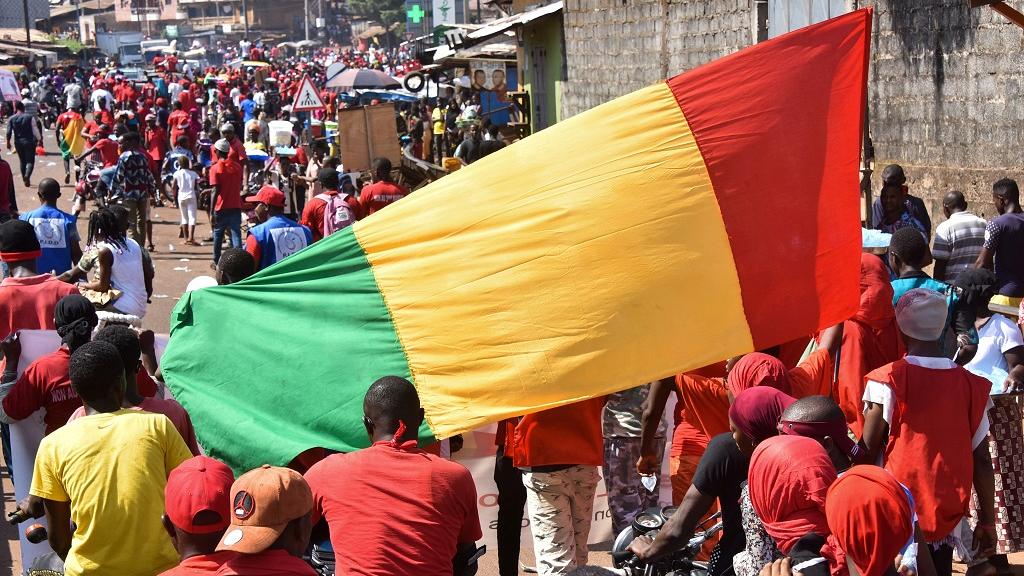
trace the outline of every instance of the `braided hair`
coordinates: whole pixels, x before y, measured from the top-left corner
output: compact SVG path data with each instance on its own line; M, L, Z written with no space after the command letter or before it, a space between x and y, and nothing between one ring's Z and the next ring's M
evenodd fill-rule
M90 244L94 243L97 235L102 235L108 242L121 249L127 249L126 231L124 229L120 218L113 208L121 208L116 206L102 209L92 212L89 219L88 241Z

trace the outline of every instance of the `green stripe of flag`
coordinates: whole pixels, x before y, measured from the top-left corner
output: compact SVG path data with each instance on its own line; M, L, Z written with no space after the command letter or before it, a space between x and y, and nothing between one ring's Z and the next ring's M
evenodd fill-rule
M200 442L210 455L225 460L238 474L265 463L283 465L307 448L320 447L348 452L369 445L362 421L362 400L368 386L380 376L397 375L409 378L409 366L367 260L350 227L235 285L204 289L184 295L171 315L171 339L161 362L164 376L173 393L190 414ZM420 437L431 437L424 425Z

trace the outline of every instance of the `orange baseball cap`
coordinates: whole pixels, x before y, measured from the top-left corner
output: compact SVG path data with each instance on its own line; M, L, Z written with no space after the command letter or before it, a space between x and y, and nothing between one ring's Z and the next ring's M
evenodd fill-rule
M278 539L289 523L310 513L313 507L313 499L311 489L299 473L286 468L265 465L241 475L233 484L231 490L231 525L217 546L216 551L229 550L249 554L256 554L266 549Z

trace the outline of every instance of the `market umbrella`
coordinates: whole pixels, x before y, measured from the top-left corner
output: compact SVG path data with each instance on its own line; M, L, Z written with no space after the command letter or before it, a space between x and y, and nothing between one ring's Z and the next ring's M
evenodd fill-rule
M401 88L401 83L382 71L369 69L349 69L332 78L327 82L326 87L344 90L383 90Z

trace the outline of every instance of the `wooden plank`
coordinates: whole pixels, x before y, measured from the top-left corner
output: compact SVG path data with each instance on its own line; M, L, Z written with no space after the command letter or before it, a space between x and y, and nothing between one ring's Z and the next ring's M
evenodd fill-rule
M996 2L990 5L992 9L1001 14L1019 27L1024 28L1024 14L1011 7L1004 2Z

